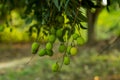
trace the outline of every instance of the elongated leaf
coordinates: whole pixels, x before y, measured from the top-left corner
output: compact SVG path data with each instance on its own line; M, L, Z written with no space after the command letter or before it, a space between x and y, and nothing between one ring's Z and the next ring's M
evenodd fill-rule
M0 32L4 31L4 26L0 26Z
M87 18L80 12L79 11L78 18L80 18L81 21L86 22L87 20Z
M64 6L65 10L66 11L68 4L70 0L66 0L65 7Z
M81 23L80 26L82 29L89 29L85 27L84 27Z
M60 7L59 2L58 0L53 0L53 2L59 11L60 11Z
M25 22L26 24L30 24L32 22L33 18L27 18Z

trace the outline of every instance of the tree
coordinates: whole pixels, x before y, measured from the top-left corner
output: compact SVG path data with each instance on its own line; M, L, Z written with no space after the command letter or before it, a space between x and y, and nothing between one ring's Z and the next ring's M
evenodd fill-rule
M77 0L20 0L19 2L15 0L0 0L0 11L1 11L0 15L1 16L3 21L6 17L5 16L10 14L11 10L16 9L20 12L22 18L26 19L26 22L32 22L30 21L34 19L38 22L29 28L29 32L31 32L33 28L36 28L37 30L38 39L36 41L39 39L39 35L41 31L42 33L43 31L44 35L49 36L48 38L48 42L46 45L46 50L43 49L39 51L39 55L42 56L46 53L48 54L46 55L52 56L53 54L52 47L54 42L56 38L61 42L60 47L60 52L65 52L73 54L73 55L76 54L77 50L75 46L76 46L76 43L72 43L72 42L77 41L77 45L78 44L82 45L84 43L81 43L83 40L80 30L82 29L86 29L88 32L88 43L90 43L94 42L94 33L95 23L99 14L105 7L109 10L109 6L113 4L119 4L120 6L120 1L118 0ZM38 50L38 46L39 47L38 43L34 42L32 46L32 50L35 55ZM69 61L68 54L65 53L63 57L65 57L65 63L67 63L68 65ZM56 64L52 67L55 67L54 71L56 71L58 68L58 62L56 62ZM85 22L88 26L86 27L81 23ZM73 48L68 49L67 50L68 46L70 46ZM103 1L107 1L103 4L102 3ZM71 40L70 42L69 44L69 40Z
M94 31L95 27L95 23L97 20L97 18L102 10L105 8L107 9L108 13L109 11L109 7L112 5L117 5L115 4L120 5L120 1L116 0L117 1L107 0L101 0L103 1L102 5L100 0L97 1L96 2L96 3L98 6L97 5L94 11L90 10L92 9L87 8L87 12L85 13L87 13L88 23L87 21L88 25L88 44L90 44L94 43L95 39L95 31L94 33L95 29ZM90 2L89 1L89 3L90 3ZM107 7L105 7L105 6L106 6Z
M61 28L66 24L70 25L69 29L70 34L73 34L75 30L76 25L81 28L86 29L86 27L85 27L80 23L85 22L88 24L88 43L94 42L94 30L95 22L97 18L97 17L102 10L103 8L104 10L105 5L106 5L108 10L110 5L111 4L119 4L120 2L119 0L111 1L113 0L75 0L77 1L71 0L61 0L63 1L55 0L43 0L39 1L35 0L20 0L19 2L15 0L0 0L0 11L1 11L0 15L1 19L0 22L3 22L3 19L5 19L7 14L8 15L11 11L11 10L15 9L19 9L19 11L21 15L22 18L29 18L26 20L35 19L38 21L38 25L37 23L36 28L38 29L38 33L40 31L39 28L43 26L41 25L46 25L45 30L49 30L51 27L52 26L60 26L58 27L54 27L57 29ZM68 20L69 18L69 21L65 23L64 24L65 15ZM102 1L106 1L107 3L107 4L102 4ZM84 10L80 10L83 8L84 8ZM31 30L31 29L33 26L29 29ZM83 13L84 11L84 15Z

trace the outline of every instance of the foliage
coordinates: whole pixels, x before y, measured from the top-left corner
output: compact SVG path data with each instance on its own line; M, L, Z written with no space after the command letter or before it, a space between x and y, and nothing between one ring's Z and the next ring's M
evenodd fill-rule
M70 35L71 35L75 32L76 26L76 25L81 28L84 29L86 29L87 28L82 25L82 22L87 22L86 10L89 9L94 12L96 10L103 7L105 5L102 5L102 0L97 1L93 0L61 0L63 1L57 0L39 0L41 1L35 0L20 0L19 2L15 0L0 0L0 9L1 13L0 14L1 18L7 18L7 14L8 16L11 12L11 11L15 9L18 10L21 16L21 17L25 19L27 24L30 23L33 19L37 20L37 22L36 24L31 26L29 30L30 33L33 27L34 29L34 26L37 30L37 34L38 36L41 28L45 30L46 31L43 31L45 35L46 35L50 34L50 30L53 26L56 30L62 28L64 32L63 36L68 30L69 34ZM107 0L107 8L108 10L111 6L120 5L120 1L118 0L112 1L114 0ZM9 20L7 21L10 21L12 17L12 15ZM67 23L66 20L66 19L68 19Z
M113 4L113 5L118 4L119 6L120 2L119 0L114 1L110 0L107 0L107 4L105 5L102 4L102 0L22 0L18 2L19 1L13 0L1 0L0 2L2 3L0 9L1 9L1 13L0 16L5 16L4 12L5 13L8 14L14 9L19 9L19 11L22 19L23 18L24 18L26 23L27 24L31 23L34 20L36 20L36 23L30 26L29 30L30 34L35 30L37 34L37 38L36 41L38 44L39 39L44 38L43 36L49 36L53 35L55 39L51 41L49 38L48 43L46 43L45 51L40 52L40 54L43 54L43 52L50 56L53 55L53 48L54 42L58 40L60 43L61 44L65 45L64 49L62 46L63 51L60 50L61 53L63 53L62 58L63 56L62 62L63 62L65 57L69 57L76 54L78 51L77 45L78 46L80 46L84 44L85 42L81 34L81 29L88 29L81 23L89 23L90 17L88 14L92 14L92 16L95 16L95 18L92 18L93 23L90 24L94 24L94 20L95 21L98 14L95 14L97 13L99 13L99 9L103 9L106 5L108 12L109 10L109 6ZM33 54L36 54L39 50L32 47L32 50L36 50L31 52L36 52ZM70 50L68 54L67 50L68 46L69 46L73 47ZM39 38L39 34L42 32L44 34L41 38L41 35ZM61 63L60 65L60 69L56 69L59 71L60 70L63 63ZM58 64L59 60L55 62ZM10 19L8 20L11 20L11 16ZM89 25L88 28L90 27ZM92 33L87 33L90 34ZM94 14L92 13L96 13ZM76 35L77 33L77 37Z
M82 25L83 22L87 22L86 10L89 9L94 12L96 10L103 7L105 5L102 5L102 0L97 1L93 0L61 0L63 1L57 0L39 0L41 1L35 0L21 0L18 2L14 0L1 0L0 3L1 3L0 6L1 15L0 13L1 18L4 17L4 18L8 18L8 16L11 12L11 11L16 9L20 14L21 18L24 18L27 25L28 24L32 22L32 20L36 20L37 22L29 28L29 32L31 33L34 27L35 28L37 29L37 34L38 36L40 32L43 32L45 36L51 34L50 29L53 28L56 30L60 29L64 32L61 37L62 39L66 32L68 36L67 38L69 39L71 35L73 35L75 33L75 29L88 29ZM120 2L119 0L112 1L114 0L107 0L107 9L109 9L111 4L113 6L117 4L118 4L119 6ZM11 15L7 21L10 21L13 16ZM77 28L78 27L80 28Z
M103 39L107 39L111 37L112 36L116 36L120 35L119 31L120 29L120 23L119 22L120 18L119 20L120 12L119 14L120 9L115 10L117 11L108 12L105 10L102 11L98 18L96 27L95 32L96 30L97 38L98 40ZM101 32L102 30L102 34Z

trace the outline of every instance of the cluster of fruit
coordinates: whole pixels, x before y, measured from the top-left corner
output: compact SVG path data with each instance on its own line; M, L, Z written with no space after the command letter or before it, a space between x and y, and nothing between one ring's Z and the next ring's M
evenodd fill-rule
M43 55L53 56L54 52L53 51L53 43L55 42L56 38L54 35L50 35L49 38L49 40L46 44L45 48L43 48L39 49L40 44L38 42L34 42L32 45L32 54L37 54L37 52L39 56L45 56ZM70 56L72 56L76 55L78 50L77 49L75 46L67 46L63 43L60 44L58 49L60 53L63 53L63 62L65 65L69 65L70 63ZM60 69L58 62L56 62L56 63L52 65L52 69L54 72L59 71L59 67Z
M53 45L57 39L60 41L60 46L59 44L58 51L61 53L63 53L61 65L59 62L60 61L55 61L57 62L53 64L52 67L52 71L56 72L60 70L62 65L64 64L65 65L69 65L70 63L70 57L76 55L78 52L78 50L75 44L77 41L77 45L78 44L82 45L84 40L83 39L79 34L71 31L72 29L68 27L63 27L59 28L51 27L50 32L49 30L48 40L44 48L39 49L39 44L38 42L34 42L32 45L32 53L34 54L38 53L39 56L43 56L47 55L49 56L53 56L54 52L53 49ZM62 20L58 20L59 22ZM72 41L68 41L71 39ZM61 23L63 23L62 21ZM72 39L71 38L72 36Z

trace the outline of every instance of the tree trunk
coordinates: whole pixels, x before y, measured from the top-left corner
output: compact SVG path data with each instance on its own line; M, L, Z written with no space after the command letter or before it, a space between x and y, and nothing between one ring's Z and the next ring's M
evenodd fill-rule
M87 10L88 23L88 44L92 44L95 40L95 36L94 32L95 24L93 13L89 10Z
M92 13L91 9L87 9L87 10L86 14L87 12L88 22L88 42L87 43L91 45L92 44L95 42L95 24L97 20L97 18L99 14L103 8L103 7L99 8L95 8L97 9L93 12Z

